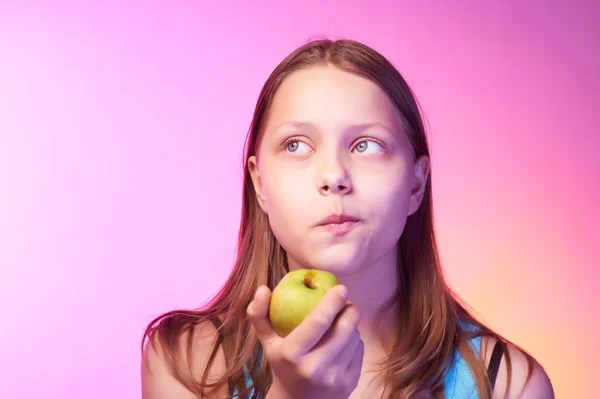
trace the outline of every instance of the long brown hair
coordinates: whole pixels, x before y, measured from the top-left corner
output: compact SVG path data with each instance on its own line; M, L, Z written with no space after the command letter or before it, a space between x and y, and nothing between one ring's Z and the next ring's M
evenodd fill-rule
M368 46L355 41L322 39L309 42L295 50L278 65L266 81L258 99L245 145L242 214L235 265L229 278L205 309L171 311L156 318L148 325L142 340L142 350L147 339L161 346L174 376L191 391L200 394L205 389L228 384L232 388L237 388L240 398L252 397L252 390L264 397L272 382L271 368L266 359L259 358L260 344L244 312L258 287L263 284L273 289L289 270L285 253L272 232L266 215L259 207L247 164L248 157L257 154L265 119L275 93L284 79L295 71L312 66L327 65L365 77L376 83L389 96L403 119L415 159L423 155L429 156L428 142L419 106L412 91L402 76L386 58ZM457 350L462 355L473 375L481 399L491 398L491 390L485 365L469 343L475 337L494 337L500 342L505 356L509 341L478 321L446 283L441 269L434 228L430 173L421 205L415 213L409 216L398 246L398 297L402 330L392 351L380 366L386 377L384 398L409 398L424 389L431 389L437 398L444 398L444 378ZM214 345L206 371L210 368L222 343L228 370L217 382L207 383L208 371L201 376L192 375L189 365L183 362L178 341L184 334L188 337L187 358L192 356L192 338L195 327L201 322L217 319L222 323L218 330L221 337ZM244 366L257 365L248 369L254 386L246 387ZM519 347L528 358L530 376L533 366L533 358ZM510 358L506 357L511 380ZM462 328L463 323L475 328Z

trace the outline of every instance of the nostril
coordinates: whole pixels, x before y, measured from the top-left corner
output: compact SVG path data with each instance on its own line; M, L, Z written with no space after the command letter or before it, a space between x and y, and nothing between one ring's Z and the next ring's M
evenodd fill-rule
M351 186L341 185L323 185L320 189L322 193L332 194L330 193L345 193L349 191L349 187Z

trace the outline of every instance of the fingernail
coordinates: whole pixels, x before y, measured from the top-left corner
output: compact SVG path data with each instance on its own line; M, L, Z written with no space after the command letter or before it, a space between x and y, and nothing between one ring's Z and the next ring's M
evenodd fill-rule
M343 298L345 299L347 295L348 291L346 287L342 285L337 288L337 290L338 294Z

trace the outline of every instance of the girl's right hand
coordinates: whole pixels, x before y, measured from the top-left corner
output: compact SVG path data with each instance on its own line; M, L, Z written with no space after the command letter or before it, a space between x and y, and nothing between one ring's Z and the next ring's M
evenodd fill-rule
M300 399L310 398L347 399L356 387L360 377L364 353L364 345L357 330L360 314L356 306L346 302L347 294L346 287L339 285L329 290L306 318L293 331L283 338L275 332L268 317L271 292L267 286L258 287L254 300L247 307L247 314L256 331L258 338L262 345L263 353L267 358L274 372L274 380L267 397L277 399Z

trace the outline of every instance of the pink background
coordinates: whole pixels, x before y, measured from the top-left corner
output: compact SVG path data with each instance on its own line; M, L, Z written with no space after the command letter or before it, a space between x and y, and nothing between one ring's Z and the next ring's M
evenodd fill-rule
M157 2L153 5L117 2L33 4L0 2L0 309L3 315L0 330L1 398L140 398L140 338L147 321L166 310L201 306L215 293L231 271L240 211L242 146L259 90L270 72L286 54L315 35L358 39L382 52L397 66L415 90L427 114L432 138L435 207L443 261L451 284L490 325L530 351L546 367L559 398L596 397L599 355L600 217L598 106L600 102L599 6L553 2L408 2L350 1L343 7L311 0L283 6L277 2Z

